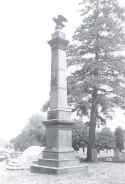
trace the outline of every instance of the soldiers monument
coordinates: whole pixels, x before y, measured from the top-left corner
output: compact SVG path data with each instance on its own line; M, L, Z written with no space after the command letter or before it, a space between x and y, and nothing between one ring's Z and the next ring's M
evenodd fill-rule
M46 127L46 146L43 152L43 156L35 163L31 166L31 172L41 173L56 174L67 173L75 171L82 169L77 159L76 159L74 151L72 147L72 129L73 125L75 122L70 119L71 110L68 108L67 101L67 78L66 74L67 69L66 60L66 53L65 51L67 47L68 43L68 42L65 37L65 34L61 31L64 26L64 22L68 21L61 15L58 15L58 17L53 19L56 24L55 31L52 35L52 39L48 42L51 48L51 77L50 100L50 106L48 112L48 116L47 121L44 122L44 123Z

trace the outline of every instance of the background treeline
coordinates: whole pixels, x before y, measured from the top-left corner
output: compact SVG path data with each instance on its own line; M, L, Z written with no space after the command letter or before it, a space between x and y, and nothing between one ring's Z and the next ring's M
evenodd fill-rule
M14 145L15 149L18 150L22 151L32 145L45 146L45 127L43 123L44 119L42 116L42 115L37 114L35 115L34 115L30 118L28 123L24 128L20 134L12 140L11 141ZM125 131L120 127L117 127L115 131L116 132L112 132L109 127L105 127L100 130L101 131L96 131L96 147L97 151L105 149L109 150L117 147L120 151L122 151L124 147L124 135ZM89 139L89 127L85 124L82 123L84 122L77 122L73 129L72 143L73 147L76 151L80 150L78 149L82 147L84 152L84 148L87 147Z

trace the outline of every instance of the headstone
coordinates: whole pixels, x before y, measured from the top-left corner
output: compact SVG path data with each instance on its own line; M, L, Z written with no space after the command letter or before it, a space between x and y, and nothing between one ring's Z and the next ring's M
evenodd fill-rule
M30 169L30 167L32 164L32 162L34 162L40 157L38 156L42 156L42 152L44 148L45 147L35 146L31 146L29 147L21 154L16 158L11 158L8 160L6 168L9 170L19 170L26 169Z

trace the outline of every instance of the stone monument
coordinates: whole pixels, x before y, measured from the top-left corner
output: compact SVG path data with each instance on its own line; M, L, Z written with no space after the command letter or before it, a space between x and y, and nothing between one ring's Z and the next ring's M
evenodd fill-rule
M31 172L42 173L56 174L67 173L82 169L77 159L76 159L74 151L72 147L72 129L74 122L70 118L71 111L68 107L67 102L67 79L66 72L67 68L66 63L66 53L65 51L67 47L68 43L68 42L65 38L65 34L61 31L64 26L63 22L67 21L62 15L58 15L58 17L53 19L55 21L56 25L55 31L52 35L52 39L48 42L51 48L51 78L50 101L50 107L48 113L48 119L44 123L46 127L46 146L44 151L43 152L43 157L41 158L35 163L31 166Z

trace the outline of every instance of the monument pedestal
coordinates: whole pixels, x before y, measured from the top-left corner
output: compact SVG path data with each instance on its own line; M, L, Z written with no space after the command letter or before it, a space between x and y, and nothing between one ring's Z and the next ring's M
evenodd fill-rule
M74 123L69 121L61 120L53 119L55 120L51 120L45 121L45 122L47 129L46 128L47 144L45 149L43 152L43 157L41 158L35 163L31 166L31 172L42 173L57 174L72 173L73 171L75 172L84 168L80 166L79 162L76 158L75 153L72 147L72 127Z

